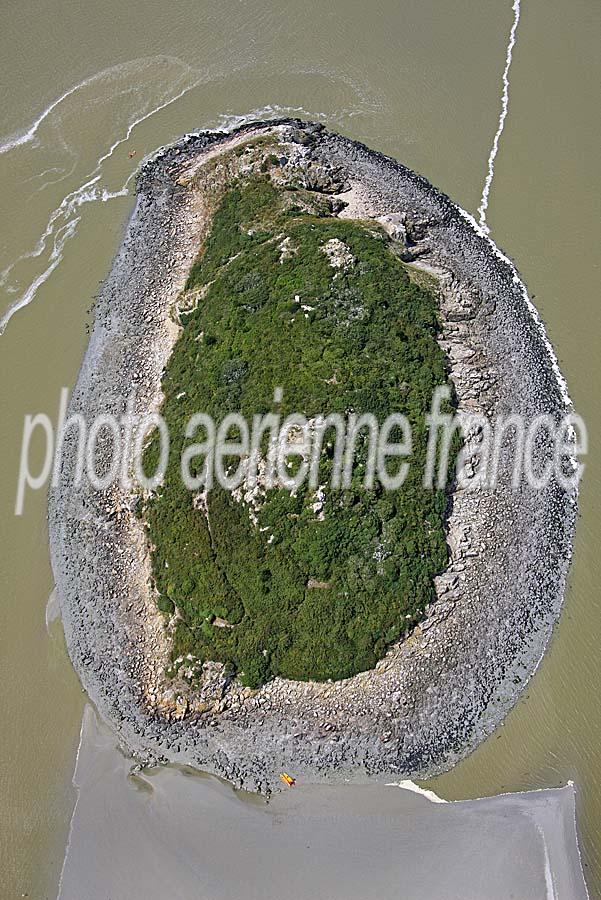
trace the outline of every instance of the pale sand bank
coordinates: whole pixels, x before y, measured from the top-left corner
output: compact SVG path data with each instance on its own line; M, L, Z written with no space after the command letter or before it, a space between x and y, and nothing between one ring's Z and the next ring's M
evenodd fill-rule
M384 785L322 786L301 784L266 803L255 795L238 793L215 778L169 766L128 779L131 762L116 749L114 737L87 706L82 729L82 739L74 781L79 791L61 883L60 900L165 900L310 900L399 900L565 900L586 898L577 844L572 787L461 802L435 803L420 793Z

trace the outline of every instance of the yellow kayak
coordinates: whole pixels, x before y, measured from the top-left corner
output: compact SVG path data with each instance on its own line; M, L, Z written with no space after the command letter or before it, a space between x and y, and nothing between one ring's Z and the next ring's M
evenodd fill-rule
M280 779L289 787L291 787L295 785L295 779L291 776L286 773L281 773L280 775Z

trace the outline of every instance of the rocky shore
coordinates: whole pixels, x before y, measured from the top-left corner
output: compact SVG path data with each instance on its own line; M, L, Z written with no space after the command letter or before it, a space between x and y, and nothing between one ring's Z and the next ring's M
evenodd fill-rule
M190 763L249 789L269 792L278 785L277 774L284 769L307 781L360 780L429 776L453 766L501 722L539 662L561 611L577 512L577 497L554 482L543 490L511 489L511 448L507 445L495 490L455 489L448 525L451 560L447 571L436 580L437 601L409 636L391 649L375 669L336 683L299 683L276 679L255 692L224 676L221 666L206 664L201 689L192 693L183 681L164 678L170 643L151 586L149 553L143 529L135 513L136 495L119 488L97 493L84 479L75 486L75 437L67 432L59 484L50 492L49 513L51 554L69 652L86 691L125 747L140 761L163 760ZM400 241L404 260L438 280L443 331L441 342L449 358L460 409L489 415L520 413L528 420L544 412L558 419L571 405L553 353L513 266L465 213L425 180L398 163L314 124L283 120L249 124L235 132L192 134L145 162L138 177L137 200L120 249L97 302L94 329L68 410L90 420L98 413L121 414L133 388L137 413L159 408L161 375L178 334L173 311L208 228L219 190L237 172L253 172L262 155L275 154L282 177L325 195L340 216L377 220Z

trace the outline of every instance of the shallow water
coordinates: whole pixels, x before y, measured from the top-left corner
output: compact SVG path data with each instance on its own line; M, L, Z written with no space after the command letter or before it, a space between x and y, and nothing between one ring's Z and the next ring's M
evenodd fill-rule
M26 2L0 12L5 89L0 96L0 180L4 209L0 251L0 393L4 466L0 472L2 557L0 655L3 690L0 747L2 766L1 884L5 895L55 895L74 797L71 781L84 699L64 652L58 622L45 631L45 605L51 590L42 492L27 494L22 518L12 516L24 413L43 411L56 416L60 386L73 384L87 338L88 308L99 281L105 276L131 205L131 177L142 156L190 129L234 123L237 116L290 113L318 119L397 158L423 173L476 216L502 107L502 76L514 14L510 3L424 2L345 4L246 2L109 3L67 9L52 0L42 7ZM494 239L516 261L546 323L576 406L588 422L591 451L582 492L582 511L566 609L551 648L520 703L503 726L472 757L429 786L446 798L466 797L577 782L579 826L589 879L601 888L601 788L599 784L601 721L594 686L599 683L601 626L596 606L601 564L595 541L601 497L601 472L597 450L601 421L598 300L600 245L597 174L600 20L592 3L579 0L570 5L532 0L522 7L509 76L508 109L496 156L486 218Z

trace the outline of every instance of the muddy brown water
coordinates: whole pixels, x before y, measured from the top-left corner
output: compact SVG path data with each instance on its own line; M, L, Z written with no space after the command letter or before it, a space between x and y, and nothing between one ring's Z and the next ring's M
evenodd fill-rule
M55 419L61 387L73 385L87 339L88 310L99 281L105 276L132 203L130 176L146 153L194 128L236 124L237 116L291 114L317 119L411 165L475 215L501 110L502 75L513 16L510 2L454 2L303 3L246 2L105 3L68 8L52 0L41 8L30 1L0 12L4 91L0 96L0 178L3 212L0 240L0 316L19 305L0 338L0 408L2 416L0 670L2 688L0 742L0 884L3 896L55 897L75 794L71 784L84 698L65 652L59 622L45 626L45 608L53 586L48 559L44 492L26 494L24 516L13 515L24 414L44 411ZM601 560L597 548L601 502L599 305L600 215L597 168L601 126L598 114L601 36L598 10L587 0L565 3L530 0L522 6L509 79L509 107L496 159L487 215L493 238L516 262L545 321L575 403L589 428L590 450L581 496L581 514L565 611L550 649L523 697L502 727L467 760L427 785L449 800L556 785L573 778L578 788L578 823L589 884L601 891L601 718L599 711L601 620L598 609Z

